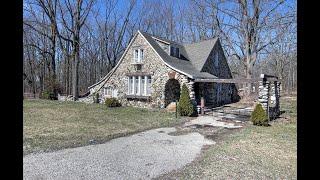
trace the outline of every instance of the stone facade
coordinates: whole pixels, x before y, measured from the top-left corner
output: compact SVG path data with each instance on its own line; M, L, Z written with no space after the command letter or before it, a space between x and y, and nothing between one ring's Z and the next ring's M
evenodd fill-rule
M272 81L272 82L265 80L263 80L259 82L259 95L258 100L262 106L267 112L269 108L269 116L270 118L274 118L278 116L280 113L280 82L276 81Z
M183 84L186 84L189 90L191 100L195 103L199 104L196 99L198 95L199 91L195 92L195 88L200 88L208 106L217 106L232 102L234 94L237 92L236 87L232 84L200 83L195 83L193 79L191 79L185 75L174 70L170 67L166 65L160 57L144 37L139 32L134 38L129 46L120 62L112 71L111 75L101 82L92 87L88 99L83 99L83 101L87 102L94 97L92 97L95 93L99 93L100 103L104 103L104 99L106 98L104 90L108 87L116 90L117 92L116 98L120 101L123 106L132 106L148 108L164 108L165 104L165 85L170 78L173 78L179 81L181 89ZM232 78L231 72L221 46L220 43L217 43L208 58L203 67L202 72L207 72L221 78ZM151 95L147 97L128 96L128 74L148 74L151 78ZM141 68L137 69L137 65L133 63L134 49L143 49L143 61L141 65ZM170 46L165 43L155 40L158 44L165 52L169 54ZM216 62L216 51L219 55L219 63Z
M169 80L169 72L175 72L175 77L180 83L182 88L183 83L187 83L191 80L186 76L180 73L176 72L166 65L164 63L148 43L141 34L138 34L129 48L124 57L122 61L117 68L113 74L107 80L103 85L105 87L110 87L118 90L117 97L123 106L134 106L148 108L164 108L164 91L166 82ZM134 99L130 99L126 98L128 90L128 78L127 73L133 73L137 72L135 65L131 62L133 62L133 53L136 48L140 48L144 50L144 56L141 71L142 72L151 74L151 79L152 83L151 90L151 95L148 100ZM101 99L100 103L103 103L105 98L104 93L104 88L100 88L99 92ZM95 87L89 91L93 94L99 87Z

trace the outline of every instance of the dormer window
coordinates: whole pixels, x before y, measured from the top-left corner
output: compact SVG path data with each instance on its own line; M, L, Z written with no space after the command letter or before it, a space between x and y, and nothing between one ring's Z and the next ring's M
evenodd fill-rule
M133 59L134 63L142 63L144 55L144 53L143 49L135 49L134 51L134 55Z
M179 58L180 56L179 48L175 47L171 45L170 48L170 56L176 57Z

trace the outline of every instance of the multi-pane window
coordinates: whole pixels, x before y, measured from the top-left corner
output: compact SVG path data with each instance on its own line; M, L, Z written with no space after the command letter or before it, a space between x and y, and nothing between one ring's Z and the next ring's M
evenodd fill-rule
M151 76L147 76L147 83L146 90L146 94L149 95L151 94L151 85L152 83Z
M132 87L133 83L133 77L131 77L133 76L129 77L128 88L128 94L133 94L133 85Z
M104 95L107 96L111 96L112 94L112 88L110 87L105 87L104 91Z
M151 76L132 76L128 77L128 94L131 95L136 95L147 96L151 94Z
M144 53L143 49L140 49L140 61L142 61L144 57Z
M111 87L105 87L104 90L104 96L109 97L117 97L117 93L118 93L117 89L115 89Z
M139 92L139 80L136 76L135 81L135 87L134 85L135 93L133 94L139 94L138 90Z
M145 95L145 80L144 75L142 78L141 76L140 90L141 94Z
M144 53L143 49L135 49L134 52L134 63L141 63L143 61Z

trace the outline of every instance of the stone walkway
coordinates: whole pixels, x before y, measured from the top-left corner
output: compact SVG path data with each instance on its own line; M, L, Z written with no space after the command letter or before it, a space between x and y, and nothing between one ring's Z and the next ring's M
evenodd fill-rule
M184 127L193 126L207 126L218 127L222 127L230 129L239 128L244 127L241 125L236 125L239 124L244 123L244 118L238 115L225 113L217 112L212 112L211 115L206 115L197 117L196 119L192 120L189 122L185 123ZM228 119L229 121L227 122L224 120Z
M174 128L160 128L136 134L131 136L114 139L104 144L94 145L62 150L56 152L37 154L32 154L28 155L23 158L23 173L24 179L150 179L171 171L182 167L188 163L192 162L200 152L203 146L216 143L206 139L200 133L190 133L185 135L175 136L167 135L177 130Z

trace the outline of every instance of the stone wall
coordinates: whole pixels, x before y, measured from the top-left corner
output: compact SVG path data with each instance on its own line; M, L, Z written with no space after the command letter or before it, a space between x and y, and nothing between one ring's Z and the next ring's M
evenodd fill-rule
M127 106L132 106L148 108L163 108L165 102L164 91L166 82L169 80L169 73L175 73L174 78L178 80L181 84L190 82L190 79L184 75L176 72L164 64L160 58L144 38L139 33L136 38L132 44L129 48L122 61L119 65L115 72L114 72L103 86L106 87L111 87L118 90L118 98L122 105ZM128 90L128 81L126 73L132 73L137 72L134 65L132 64L133 60L133 52L135 48L140 48L144 49L144 57L141 72L150 73L152 81L151 96L149 100L127 99L126 97ZM104 102L104 88L101 88L99 93L102 98L101 104ZM91 93L95 92L91 89Z
M265 79L259 82L259 87L258 100L261 104L263 108L264 108L267 112L269 108L269 117L273 119L273 118L277 117L280 113L280 82L276 81L274 81L270 82Z

